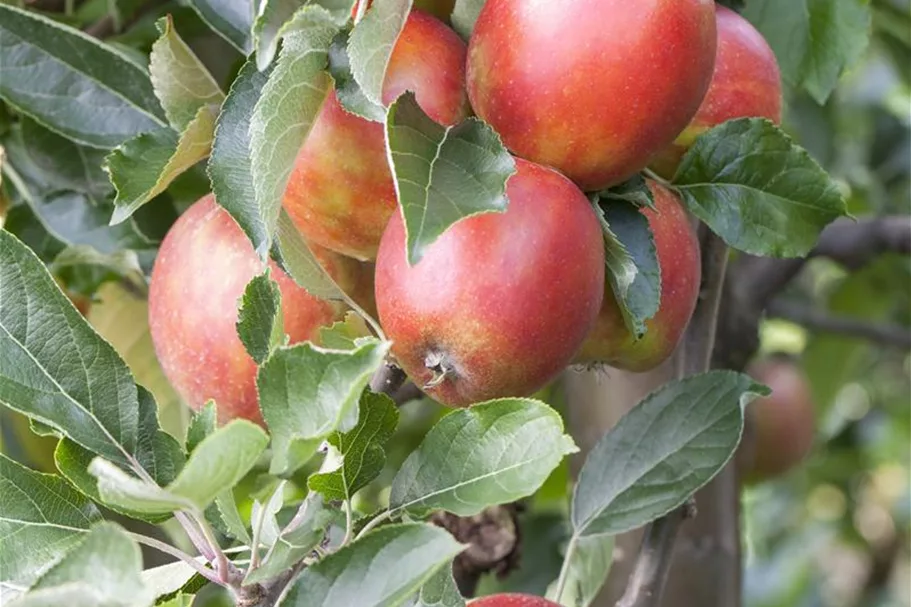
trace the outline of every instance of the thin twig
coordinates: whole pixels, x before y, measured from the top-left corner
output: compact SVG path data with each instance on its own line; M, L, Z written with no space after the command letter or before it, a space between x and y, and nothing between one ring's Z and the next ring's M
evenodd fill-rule
M824 311L814 309L803 305L781 300L775 300L769 305L767 311L769 316L789 320L813 330L856 337L906 350L911 350L911 329L897 324L879 323L848 317L832 315Z
M682 350L678 367L678 378L705 372L710 368L711 358L715 342L719 307L724 286L729 254L728 246L716 235L702 226L701 248L702 282L699 297L699 302L689 325L682 344Z
M177 548L159 540L140 534L130 532L129 535L135 541L155 549L163 553L173 556L189 565L201 575L210 581L219 585L226 585L218 576L214 570L206 568L193 557Z
M236 569L233 565L227 558L217 541L212 530L202 515L198 513L194 513L193 518L202 533L204 538L214 552L214 559L219 576L226 584L230 585L236 582L235 578L237 573Z
M649 525L643 538L639 554L625 594L617 603L615 607L655 607L660 604L660 600L673 558L673 547L680 528L685 520L695 515L694 501L690 501Z

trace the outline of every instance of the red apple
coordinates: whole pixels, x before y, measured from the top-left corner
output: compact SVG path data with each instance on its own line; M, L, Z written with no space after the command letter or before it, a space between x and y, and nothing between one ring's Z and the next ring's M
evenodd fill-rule
M525 0L488 0L482 9L469 43L467 79L469 97L476 114L491 124L514 154L558 169L586 190L602 189L621 182L646 166L651 157L669 145L695 115L709 85L715 56L715 3L711 0L575 0L568 2Z
M780 124L782 99L780 72L776 57L761 34L745 19L733 11L722 6L716 8L717 48L714 72L709 89L695 117L672 144L651 161L650 166L663 176L672 177L682 157L698 136L707 130L728 120L744 117L763 117Z
M782 475L803 461L809 453L813 444L815 425L815 415L811 392L807 380L801 371L794 363L787 360L770 358L753 363L746 372L756 380L769 386L773 392L770 396L756 400L747 407L750 438L744 445L749 445L749 452L744 460L746 469L744 475L747 482L755 483Z
M324 247L361 260L374 259L383 230L396 205L395 190L385 151L384 126L349 113L343 109L333 90L327 97L309 135L299 153L285 193L283 204L300 230L308 240ZM466 46L458 35L437 19L419 11L412 11L391 56L383 88L383 102L389 104L407 90L414 91L419 105L434 120L443 125L454 125L469 114L464 82Z
M239 304L247 283L264 269L250 242L231 216L214 202L214 196L208 195L191 206L172 226L162 244L153 268L149 296L149 324L156 353L167 378L189 406L197 411L208 399L215 399L221 422L238 417L261 421L255 384L256 364L247 353L236 332ZM317 339L320 328L341 317L344 310L341 305L316 298L299 286L274 263L270 261L271 275L281 290L285 332L292 342ZM341 286L350 287L357 279L355 262L322 250L318 256Z
M524 594L507 593L491 595L469 601L468 605L471 607L562 607L558 604L538 596Z
M421 260L411 267L406 260L405 230L400 213L392 217L380 243L376 272L376 296L380 322L393 344L392 349L399 363L416 384L441 403L458 407L500 397L529 395L545 385L569 363L594 323L604 292L604 249L599 223L589 201L575 185L554 170L517 159L518 172L507 182L508 211L478 215L457 222L429 247Z
M641 212L647 219L654 238L661 275L661 294L657 313L646 322L647 333L639 340L627 329L616 299L608 285L597 323L585 342L576 360L583 363L602 362L618 368L634 371L646 371L659 365L671 355L683 334L695 309L701 280L701 263L699 245L693 226L678 197L668 189L651 180L646 181L654 196L656 210L642 207Z

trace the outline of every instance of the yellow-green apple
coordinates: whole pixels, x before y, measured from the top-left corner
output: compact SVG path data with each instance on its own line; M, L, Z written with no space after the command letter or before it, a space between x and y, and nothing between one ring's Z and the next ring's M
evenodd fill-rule
M717 46L715 66L711 83L699 109L691 122L677 137L673 143L652 159L650 166L660 174L668 178L672 177L682 157L698 136L707 130L728 120L744 117L765 117L777 124L781 121L782 96L780 72L775 55L761 34L745 19L735 12L719 5L716 10Z
M384 126L347 112L340 104L334 91L330 91L298 155L286 189L283 204L299 229L309 241L360 260L373 259L386 224L396 205L396 194L385 151ZM382 91L383 103L390 103L407 90L413 91L420 106L433 120L445 125L455 124L468 115L469 109L464 83L466 47L458 35L439 20L419 11L412 11L392 52Z
M465 406L492 398L530 395L556 376L573 358L595 321L604 292L604 248L599 222L587 198L572 182L554 170L517 159L517 173L507 181L508 209L503 213L487 213L460 220L440 236L413 267L406 260L405 230L400 212L392 217L381 241L376 268L376 297L380 323L393 343L392 351L406 373L434 399L451 406Z
M646 166L651 157L669 145L693 118L710 83L715 55L715 3L711 0L575 0L568 2L529 0L488 0L482 9L469 42L467 77L468 94L476 114L493 126L509 149L521 157L557 168L585 190L598 190L621 182Z
M646 180L655 200L655 210L644 207L639 211L646 217L654 239L661 276L661 291L658 310L654 316L645 323L647 331L643 337L636 339L626 326L615 296L608 285L596 325L586 340L576 360L582 363L602 362L615 367L633 371L646 371L659 365L671 355L684 332L694 311L701 282L701 263L699 246L694 229L677 195L654 181Z
M533 595L512 593L499 594L491 595L469 601L468 605L471 607L560 607L560 605L541 597Z
M220 422L239 417L261 422L255 383L256 364L246 351L237 334L238 308L247 283L266 269L251 243L231 216L208 195L195 203L177 219L163 241L153 268L149 296L149 324L155 351L167 378L188 405L197 411L208 399L216 400ZM317 339L320 327L331 323L344 314L341 304L316 298L298 285L274 263L270 261L271 275L281 290L284 330L292 342ZM318 258L341 286L348 289L357 282L359 270L355 261L315 247Z
M807 380L795 363L785 359L769 358L753 362L746 372L755 379L771 388L771 395L756 400L746 408L750 435L741 448L749 449L744 460L744 477L747 482L755 483L782 475L803 461L812 449L815 427L815 418L813 400Z

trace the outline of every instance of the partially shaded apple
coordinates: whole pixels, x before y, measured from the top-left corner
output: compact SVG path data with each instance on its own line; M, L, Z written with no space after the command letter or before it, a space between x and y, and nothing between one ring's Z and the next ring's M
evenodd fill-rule
M622 369L640 372L650 370L663 362L673 353L693 314L698 296L701 278L701 263L699 245L693 226L677 195L652 180L646 180L655 198L655 210L643 207L640 211L647 219L653 235L661 274L661 292L658 309L655 315L645 323L647 331L639 340L627 327L615 296L608 284L596 325L586 340L576 360L581 363L601 362Z
M188 405L196 411L209 399L215 399L221 422L240 417L261 422L255 383L256 364L246 351L237 334L236 325L240 300L249 281L266 269L250 242L231 216L208 195L192 205L171 227L161 246L153 268L149 294L149 325L156 353L166 377ZM297 284L274 263L270 261L271 275L280 288L285 332L292 342L317 339L320 327L342 317L344 310L341 304L318 299ZM342 287L351 288L358 279L359 270L354 261L324 250L317 255Z
M299 229L308 240L329 249L360 260L373 260L385 226L396 206L396 194L385 151L384 126L349 113L341 106L333 89L328 95L305 142L299 152L282 202ZM464 82L466 46L459 36L439 20L419 11L412 11L392 52L382 91L383 103L390 103L407 90L414 91L418 103L425 113L440 124L452 125L467 117L469 110Z
M552 169L517 159L517 173L507 181L508 209L505 213L487 213L466 218L453 225L428 247L422 259L411 267L406 260L405 230L400 213L395 213L383 236L377 260L376 296L380 322L393 343L392 352L414 382L442 404L464 406L493 398L530 395L556 376L573 358L595 321L604 292L604 247L598 220L587 198L573 183Z

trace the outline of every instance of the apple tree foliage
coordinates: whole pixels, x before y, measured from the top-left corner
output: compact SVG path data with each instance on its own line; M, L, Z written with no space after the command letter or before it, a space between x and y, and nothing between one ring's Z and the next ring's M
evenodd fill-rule
M588 454L569 496L566 492L566 460L577 451L555 394L495 400L443 415L431 404L399 409L388 396L369 391L369 379L383 369L390 344L355 314L323 332L324 348L308 343L286 346L280 330L281 301L266 275L252 280L242 301L237 333L259 366L257 382L265 429L241 419L217 427L214 402L191 417L151 360L142 297L159 242L179 212L208 190L233 215L263 260L276 257L298 283L322 298L345 297L314 258L279 204L295 158L333 82L346 109L385 125L388 156L408 234L408 255L412 261L459 219L506 208L505 182L515 168L494 130L476 117L446 129L429 120L409 93L383 107L379 94L390 50L411 7L411 0L378 0L352 28L352 0L196 0L149 3L81 1L0 4L0 158L5 225L0 234L0 399L8 428L23 422L54 449L27 467L8 454L0 458L0 601L13 607L58 604L121 606L186 605L218 585L249 605L465 605L448 571L465 546L429 518L439 511L464 517L556 489L568 513L529 533L528 544L548 540L556 562L534 588L571 607L589 606L608 574L613 536L642 526L679 507L731 459L744 431L744 407L767 388L734 371L713 371L668 383L631 410ZM812 156L784 131L763 119L737 119L700 135L671 182L690 212L734 249L760 257L806 257L825 226L847 212L844 190L817 162L821 133L810 133ZM748 0L732 3L770 40L798 109L824 103L867 46L872 23L890 8L858 0ZM615 211L603 218L609 278L630 326L640 333L657 308L660 279L647 225ZM641 177L594 196L650 205ZM457 0L451 22L466 37L484 0ZM109 313L85 320L67 297L103 299ZM145 568L139 546L156 548L179 560ZM151 533L133 520L162 525L168 539ZM562 564L555 547L568 545Z

